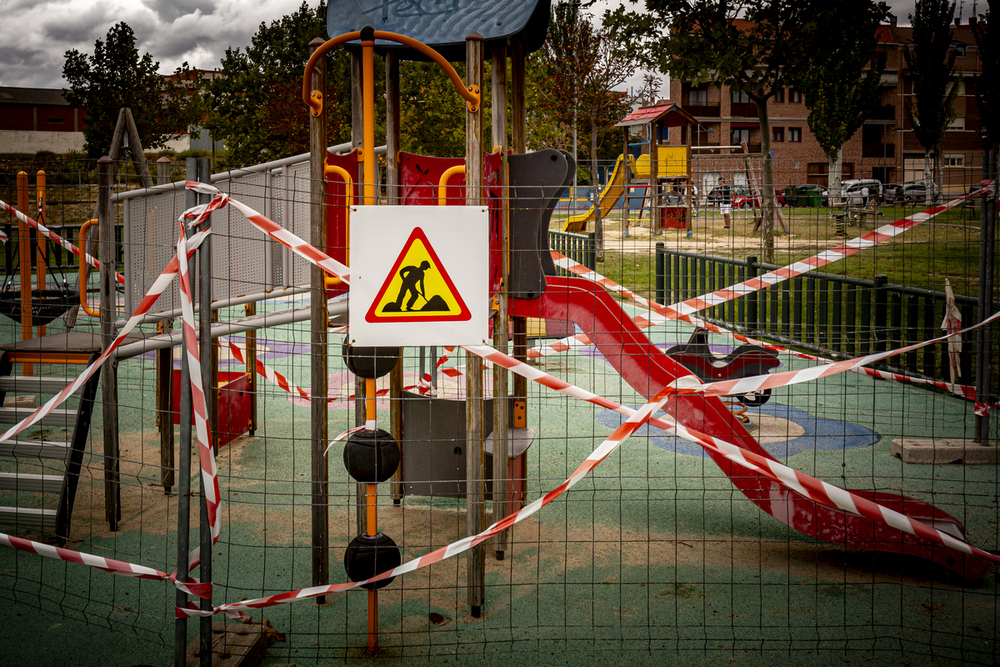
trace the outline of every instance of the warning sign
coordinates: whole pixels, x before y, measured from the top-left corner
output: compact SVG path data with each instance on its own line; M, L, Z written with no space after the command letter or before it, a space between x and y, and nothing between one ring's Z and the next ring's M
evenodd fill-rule
M471 318L471 314L443 264L421 228L416 226L411 233L390 272L365 317L368 322L388 321L405 322L442 322L467 320Z
M350 235L351 257L349 312L349 338L352 344L398 346L481 344L489 339L489 230L488 211L483 207L447 206L352 206Z

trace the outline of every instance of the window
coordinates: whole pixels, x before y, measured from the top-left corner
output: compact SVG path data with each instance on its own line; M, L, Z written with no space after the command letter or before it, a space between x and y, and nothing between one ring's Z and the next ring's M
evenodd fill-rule
M789 89L789 103L802 103L802 94L800 91L793 89Z
M704 106L708 104L707 97L707 88L693 88L688 90L687 98L687 102L689 105Z
M777 89L775 93L774 100L777 103L784 103L785 99L785 91L783 87Z
M772 142L784 142L784 128L776 127L772 129Z
M50 124L62 124L64 123L64 119L60 118L48 118L47 121Z
M964 153L945 153L943 159L943 163L945 167L964 167Z
M788 130L788 142L802 142L802 132L801 128L795 127L789 127Z
M750 139L750 128L732 128L731 133L731 145L739 145L742 141L746 141L749 145Z
M955 117L949 125L947 129L950 130L965 130L965 117Z
M736 103L750 103L750 98L746 92L733 89L735 90L731 90L731 102Z

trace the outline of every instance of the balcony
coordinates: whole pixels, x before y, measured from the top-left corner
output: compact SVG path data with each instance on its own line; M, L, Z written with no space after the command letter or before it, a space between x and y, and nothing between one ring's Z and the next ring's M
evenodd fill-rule
M747 117L758 118L757 109L755 103L739 103L733 102L731 105L730 117Z
M716 118L720 117L720 105L686 105L682 108L693 116L700 117L711 117Z

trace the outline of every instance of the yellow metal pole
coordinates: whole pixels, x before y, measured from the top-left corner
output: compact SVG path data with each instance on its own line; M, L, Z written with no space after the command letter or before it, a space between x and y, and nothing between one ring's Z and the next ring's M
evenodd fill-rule
M29 226L20 219L18 225L19 236L18 241L19 261L21 334L24 341L33 338L31 305L32 299L31 272L31 250ZM17 209L29 216L28 183L28 174L21 170L17 175ZM33 364L24 362L22 369L23 375L33 375Z

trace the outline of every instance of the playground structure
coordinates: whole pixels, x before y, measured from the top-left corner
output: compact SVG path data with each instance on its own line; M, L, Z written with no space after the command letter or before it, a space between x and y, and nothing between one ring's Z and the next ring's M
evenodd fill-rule
M501 152L484 157L476 132L481 130L481 108L475 99L469 100L467 124L469 139L463 180L446 173L459 164L442 162L429 177L428 158L399 154L393 128L387 127L389 171L387 175L388 199L439 202L435 189L445 188L444 199L474 205L493 199L497 205L491 207L490 289L495 292L494 347L502 351L508 346L508 329L513 331L515 359L528 359L525 320L528 316L575 322L625 382L654 405L663 405L681 424L739 447L759 466L774 460L716 397L693 394L668 397L661 390L690 373L656 347L628 315L601 287L581 278L556 278L544 235L559 192L572 170L571 158L557 151L543 151L529 159ZM310 177L308 199L294 197L288 200L310 215L290 215L286 230L309 228L309 243L342 263L348 263L347 232L349 209L343 202L376 204L371 61L377 43L399 40L413 50L422 48L406 38L378 30L350 31L318 46L310 63L313 80L306 79L304 93L317 117L314 90L322 90L322 52L326 49L360 41L365 113L361 158L362 172L342 176L328 150L321 122L314 120L309 173L333 173L328 183ZM493 430L492 519L506 529L514 525L504 520L518 509L524 491L510 492L510 485L526 481L525 467L513 467L509 461L523 458L531 439L518 432L528 430L527 389L516 380L512 391L506 391L506 373L493 373L492 418L487 417L482 364L469 352L465 368L465 503L467 536L484 535L488 472L485 467L487 430ZM985 574L986 562L981 555L961 554L939 543L930 531L915 535L878 523L876 519L818 505L808 486L796 490L759 472L740 468L720 449L708 453L746 496L767 513L801 531L836 544L914 554L937 562L970 579ZM293 317L310 317L311 346L311 544L312 586L318 588L320 599L335 592L329 562L330 536L326 508L331 504L323 489L328 483L324 452L330 441L327 385L329 356L328 323L341 305L336 299L346 288L346 272L330 280L316 265L306 270L298 263L294 276L282 275L286 285L301 284L308 273L310 306ZM392 466L395 477L384 477L381 463L378 476L351 475L366 488L357 492L356 515L360 541L379 537L376 483L389 481L393 503L403 504L407 485L407 437L404 416L409 404L403 397L403 366L391 355L369 353L360 358L394 359L377 373L362 371L348 358L347 365L363 382L364 411L358 415L360 434L376 433L374 449L389 438L400 444L403 467ZM939 528L955 539L964 539L962 523L933 506L889 492L854 492L858 496ZM379 576L400 564L399 553L380 539L368 550L347 547L348 574L355 583ZM291 256L295 246L266 243L234 230L237 215L229 218L217 212L212 219L212 236L224 243L248 243L247 247L230 246L224 256L274 256L275 251ZM467 551L466 588L469 611L473 618L487 612L485 540ZM218 294L212 280L201 280L214 291L206 300L236 299L254 286L275 287L274 261L246 267L256 273L224 281L230 293ZM392 582L388 576L370 584L367 613L368 651L379 650L378 591ZM456 88L471 94L481 86L483 42L475 36L467 41L469 80ZM377 421L375 376L389 374L390 430L379 432L368 426ZM162 258L140 260L138 264L152 267L151 283L157 268L169 262L169 244ZM178 572L186 571L188 551L178 546ZM499 559L511 549L501 540L490 548ZM231 189L232 197L245 203L254 194ZM345 171L358 164L357 157L347 157ZM133 242L126 244L134 254L144 246ZM179 593L178 608L185 609L188 600ZM129 199L129 216L141 204ZM141 299L126 297L126 310ZM182 413L182 451L187 415ZM510 540L503 530L489 537ZM493 58L503 53L501 45L494 45ZM102 307L111 301L110 293L103 294ZM495 110L494 129L502 115ZM331 223L333 211L344 213ZM178 638L176 646L186 648L186 642ZM176 627L186 627L187 621L181 618ZM388 50L389 61L400 56ZM211 625L202 624L202 638ZM153 338L140 344L147 350ZM383 561L383 553L397 554ZM204 171L199 180L209 180Z

